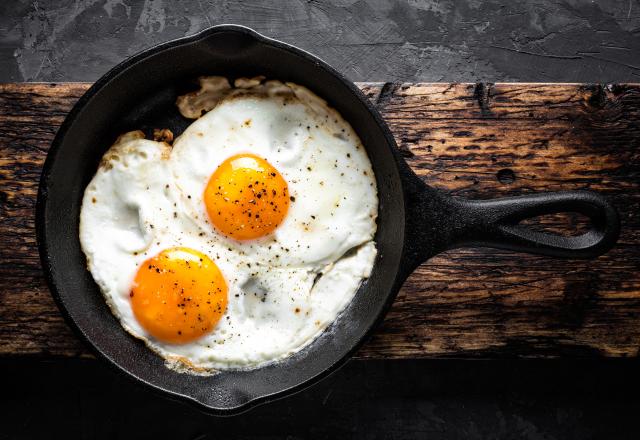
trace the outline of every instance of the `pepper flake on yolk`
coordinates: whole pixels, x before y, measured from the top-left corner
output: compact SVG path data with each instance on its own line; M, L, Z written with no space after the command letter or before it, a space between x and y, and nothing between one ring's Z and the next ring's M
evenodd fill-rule
M265 160L252 154L239 154L226 159L211 176L204 192L204 202L210 219L216 229L226 236L239 240L255 239L270 234L282 223L288 211L290 198L287 183L277 170Z
M146 260L138 270L130 293L132 309L137 320L152 336L164 342L180 344L192 341L211 331L222 317L227 305L227 284L216 264L204 254L189 248L177 247L164 250L156 256Z

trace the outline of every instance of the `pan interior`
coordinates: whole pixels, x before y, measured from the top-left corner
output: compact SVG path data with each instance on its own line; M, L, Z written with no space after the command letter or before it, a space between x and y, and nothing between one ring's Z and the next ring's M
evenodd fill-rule
M121 64L100 80L77 105L61 128L45 165L39 202L38 229L43 261L53 293L66 316L81 334L99 352L116 366L138 379L164 391L195 401L210 410L222 412L236 411L267 397L297 389L328 372L351 353L391 302L399 286L397 278L404 238L404 211L402 190L392 142L384 127L349 83L313 57L284 45L265 39L242 28L215 28L197 36L160 46ZM124 331L115 317L111 314L89 272L79 244L78 231L79 212L84 189L96 171L99 160L118 135L131 129L143 129L148 135L153 128L170 128L177 136L191 123L179 114L174 104L176 96L195 87L194 79L201 75L221 75L231 77L259 75L303 84L325 99L351 123L366 147L376 175L380 204L376 239L379 251L372 275L361 287L354 299L333 325L309 346L284 361L247 371L228 371L207 377L180 374L166 368L161 359Z

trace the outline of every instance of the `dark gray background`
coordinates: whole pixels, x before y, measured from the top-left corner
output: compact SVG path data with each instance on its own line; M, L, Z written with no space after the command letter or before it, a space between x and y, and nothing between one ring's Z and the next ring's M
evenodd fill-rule
M224 1L192 0L182 1L158 0L61 0L19 1L3 0L0 4L0 81L93 81L116 63L150 45L194 33L213 24L234 23L247 25L266 35L297 45L316 54L355 81L512 81L605 82L640 81L640 0L571 0L565 1L453 0L374 0Z
M127 56L153 44L190 34L217 23L240 23L313 52L356 81L481 81L638 82L640 78L640 0L602 1L415 0L393 1L318 0L245 2L193 0L184 1L152 0L0 1L0 81L92 81ZM637 360L458 361L353 361L323 382L295 396L264 406L238 417L223 419L210 417L185 404L165 399L119 376L95 360L6 359L0 362L0 438L101 438L250 439L361 438L498 439L638 439L640 365Z

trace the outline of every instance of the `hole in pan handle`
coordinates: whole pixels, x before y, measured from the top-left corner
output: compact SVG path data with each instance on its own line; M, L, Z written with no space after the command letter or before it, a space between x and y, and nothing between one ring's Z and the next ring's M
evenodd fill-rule
M487 200L470 200L454 197L424 184L414 173L403 169L403 181L406 211L406 242L404 271L406 276L421 263L436 254L452 248L482 246L563 258L594 258L610 250L619 238L620 222L617 211L605 197L594 192L578 191L552 192ZM591 229L582 235L568 236L536 231L521 224L523 220L544 215L570 212L585 215L590 220Z

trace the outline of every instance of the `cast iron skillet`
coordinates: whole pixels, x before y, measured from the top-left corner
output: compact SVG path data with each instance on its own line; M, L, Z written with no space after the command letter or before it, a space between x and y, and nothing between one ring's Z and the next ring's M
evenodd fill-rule
M486 246L567 258L593 258L607 251L617 240L620 225L615 209L600 195L590 192L547 193L487 201L472 201L453 198L422 183L399 156L392 135L376 110L352 83L319 59L297 48L264 37L243 26L224 25L211 28L196 35L153 47L119 64L91 87L75 106L62 125L49 152L41 178L37 207L37 234L42 263L54 298L69 323L98 355L124 373L170 395L188 400L211 412L221 414L239 412L257 404L301 389L330 373L352 355L384 315L403 282L416 266L435 254L458 246ZM179 115L174 104L176 96L193 86L193 79L206 73L231 77L258 75L303 84L324 98L352 124L366 148L376 176L380 200L376 241L379 250L371 277L363 283L354 299L333 325L308 347L284 361L249 371L227 371L208 377L180 374L165 368L161 359L124 331L107 306L85 265L78 238L79 211L84 190L97 168L100 158L120 133L133 129L170 128L177 136L190 122ZM582 236L566 237L534 232L517 224L525 218L569 210L589 216L593 228Z

